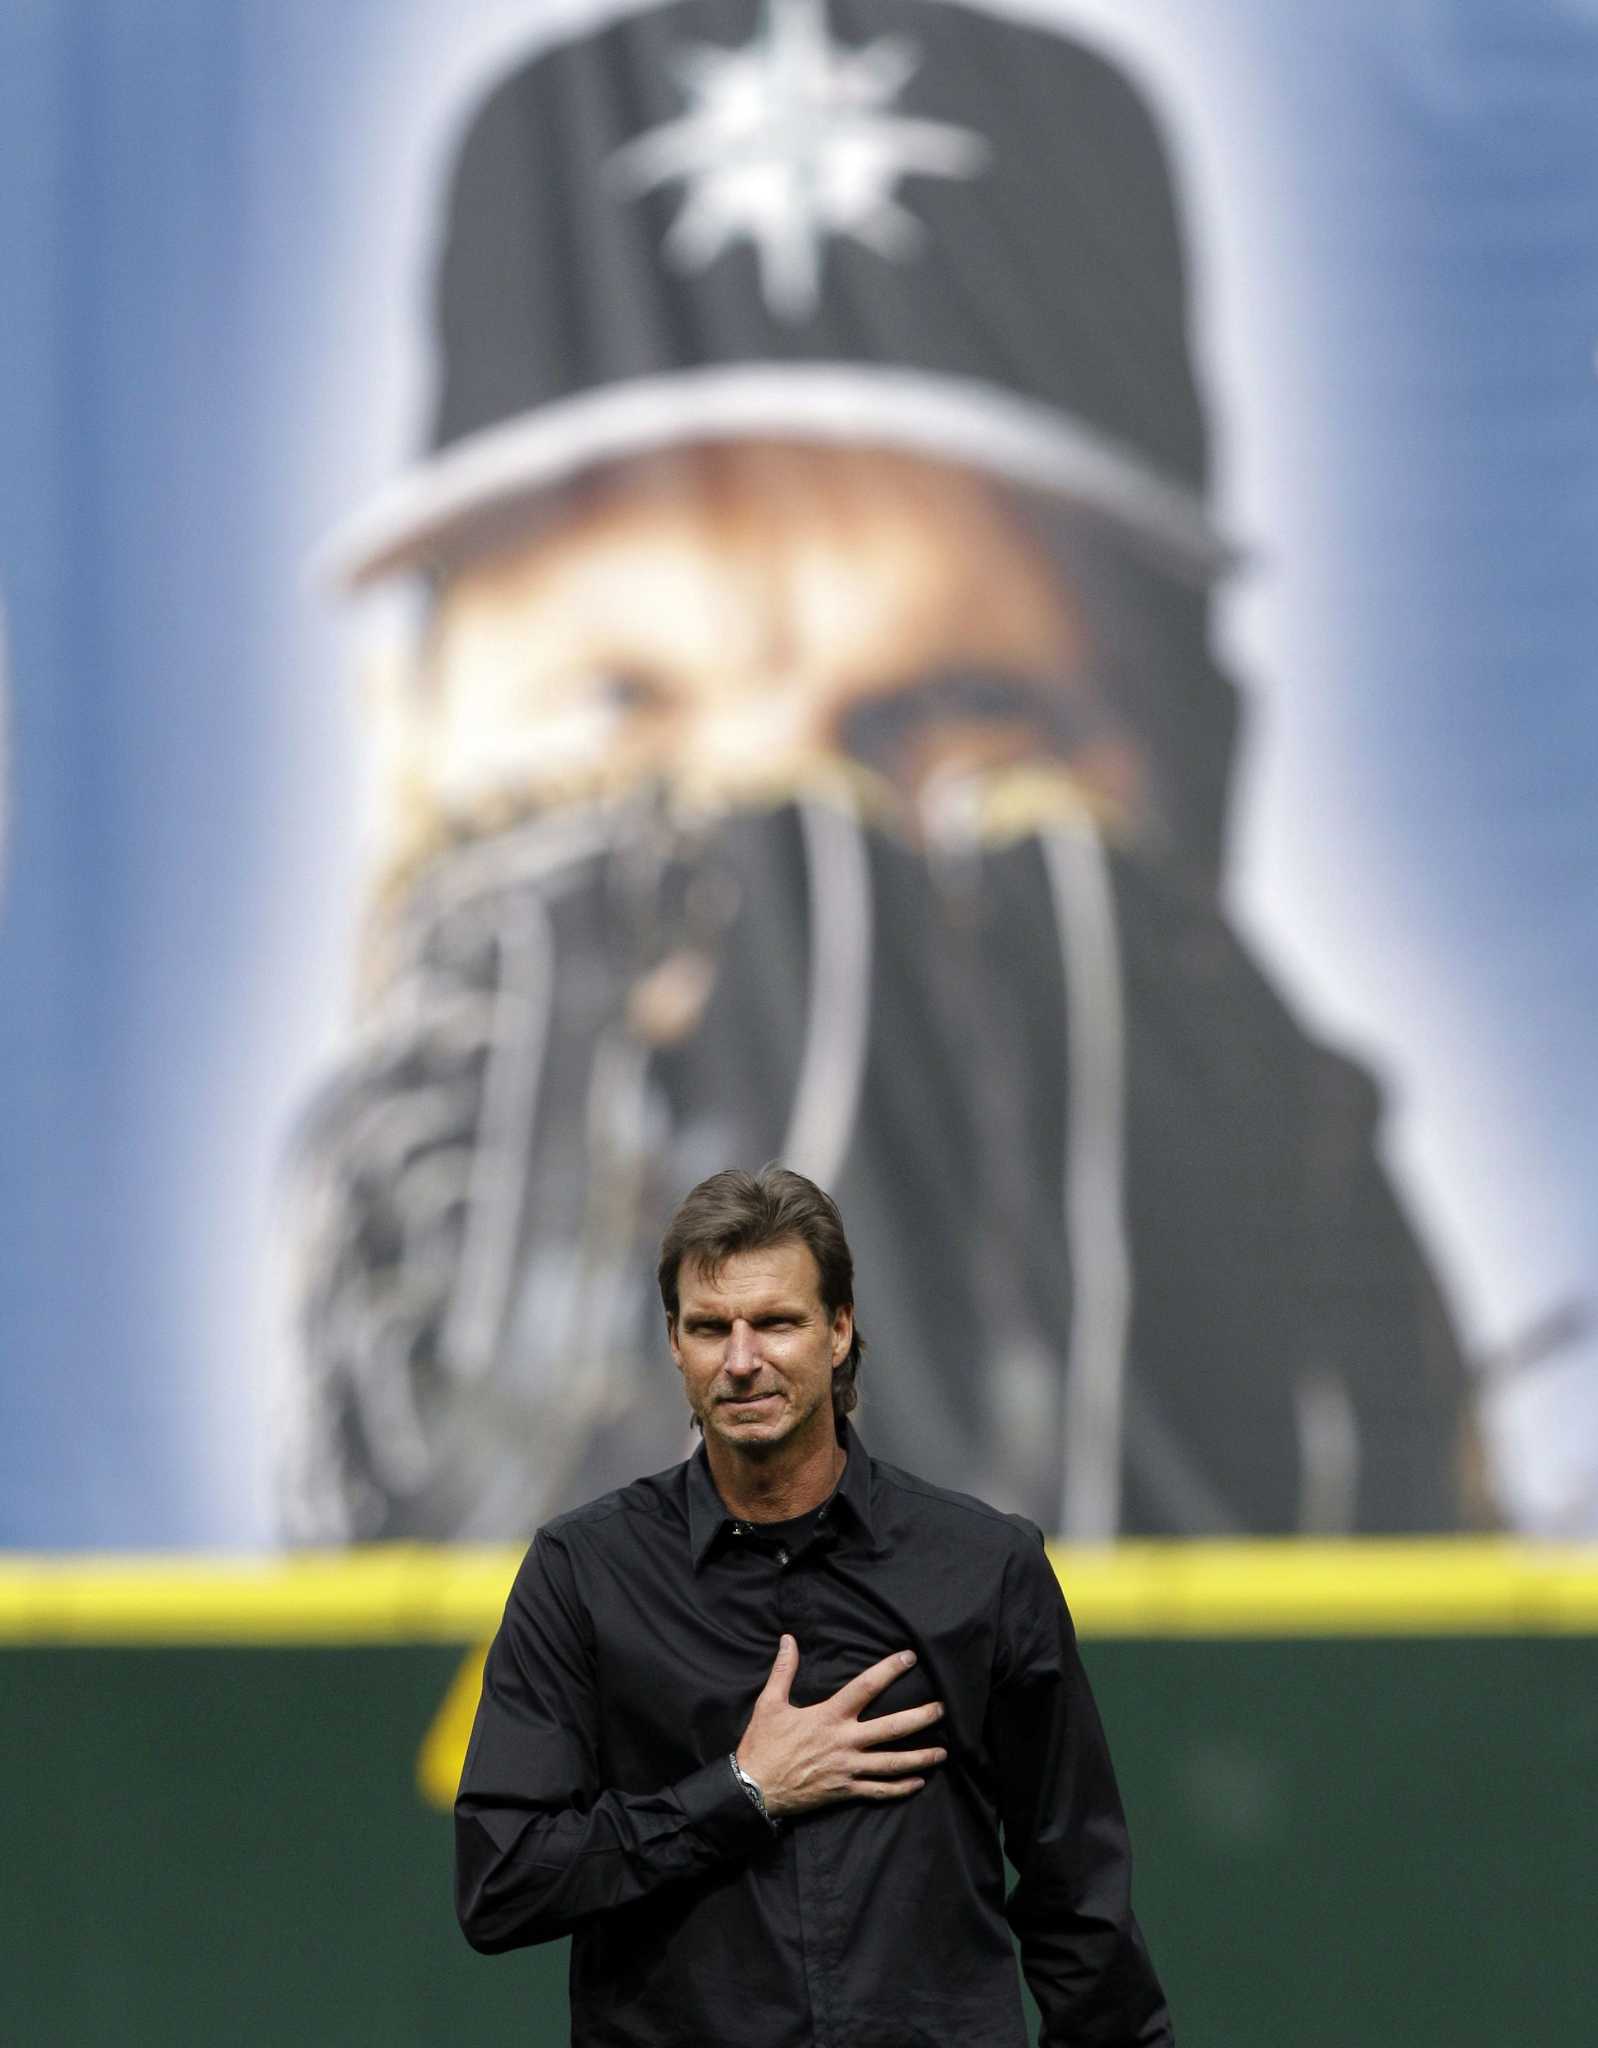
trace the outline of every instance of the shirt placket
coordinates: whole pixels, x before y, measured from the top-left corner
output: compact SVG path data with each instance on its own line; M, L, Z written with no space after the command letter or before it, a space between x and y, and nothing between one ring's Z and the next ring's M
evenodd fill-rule
M814 2048L837 2048L841 2038L837 1991L838 1931L834 1914L839 1889L835 1864L826 1847L828 1829L801 1823L793 1832L797 1908L806 1982L811 2006ZM780 1549L776 1558L776 1602L780 1629L794 1636L802 1656L821 1653L817 1627L818 1574L825 1570L825 1544L814 1540L794 1556Z

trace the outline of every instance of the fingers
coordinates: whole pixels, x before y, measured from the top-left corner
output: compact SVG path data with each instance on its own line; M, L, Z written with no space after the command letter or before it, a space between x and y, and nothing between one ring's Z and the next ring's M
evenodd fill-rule
M799 1656L796 1638L785 1633L781 1637L777 1654L761 1696L765 1700L787 1705L793 1680L798 1670Z
M947 1752L944 1748L931 1748L913 1751L893 1751L877 1754L861 1761L860 1770L871 1774L870 1778L858 1781L868 1783L885 1776L895 1778L909 1774L929 1771L946 1760Z
M933 1702L925 1705L878 1717L860 1723L860 1740L866 1745L876 1745L920 1732L940 1720L944 1712L942 1702Z
M906 1650L881 1659L841 1687L833 1697L832 1703L850 1714L856 1714L914 1665L915 1652Z
M896 1779L860 1780L853 1788L853 1796L865 1799L881 1801L904 1798L924 1788L925 1779L918 1777Z

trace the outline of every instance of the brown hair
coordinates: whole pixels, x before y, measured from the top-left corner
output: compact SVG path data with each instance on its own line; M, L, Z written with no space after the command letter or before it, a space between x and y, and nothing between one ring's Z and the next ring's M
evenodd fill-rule
M672 1218L662 1241L658 1267L659 1290L668 1320L674 1325L679 1311L679 1277L684 1259L690 1259L713 1281L726 1258L786 1241L797 1241L808 1247L818 1266L821 1299L830 1319L840 1307L853 1308L853 1260L837 1205L823 1189L796 1172L772 1161L753 1174L731 1167L708 1177L689 1192ZM866 1343L856 1323L848 1355L834 1370L832 1388L834 1418L840 1422L858 1404L857 1374Z

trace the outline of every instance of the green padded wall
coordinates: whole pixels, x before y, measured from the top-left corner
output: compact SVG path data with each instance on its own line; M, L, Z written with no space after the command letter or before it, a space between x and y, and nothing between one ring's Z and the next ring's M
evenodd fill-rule
M1188 2048L1524 2048L1591 2040L1598 2003L1598 1637L1094 1641L1086 1649L1133 1819L1140 1909ZM450 1909L450 1824L415 1791L416 1752L461 1657L437 1644L323 1648L18 1646L0 1652L6 1882L0 1925L0 2040L9 2048L254 2048L363 2048L565 2042L564 1946L482 1960L459 1939Z

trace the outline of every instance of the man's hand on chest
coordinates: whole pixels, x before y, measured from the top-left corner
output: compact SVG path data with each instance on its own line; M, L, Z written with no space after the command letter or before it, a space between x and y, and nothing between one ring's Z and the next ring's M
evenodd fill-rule
M923 1788L926 1774L947 1758L943 1747L896 1749L887 1745L924 1732L942 1718L943 1705L938 1701L862 1720L863 1711L916 1663L913 1651L897 1652L873 1664L826 1699L810 1707L794 1706L789 1695L801 1661L794 1637L784 1634L772 1669L736 1750L738 1766L759 1788L767 1812L776 1820L846 1799L902 1800Z

